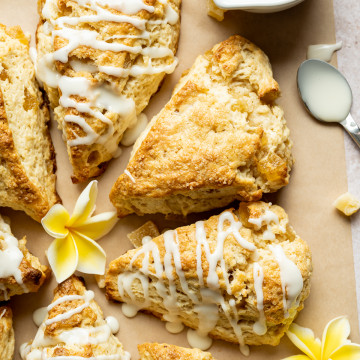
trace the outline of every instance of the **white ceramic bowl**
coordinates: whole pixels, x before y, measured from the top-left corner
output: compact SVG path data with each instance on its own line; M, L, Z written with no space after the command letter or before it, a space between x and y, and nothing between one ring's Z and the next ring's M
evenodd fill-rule
M275 12L287 9L296 5L300 3L305 0L214 0L214 3L220 8L228 10L243 10L251 12L264 13L268 13Z

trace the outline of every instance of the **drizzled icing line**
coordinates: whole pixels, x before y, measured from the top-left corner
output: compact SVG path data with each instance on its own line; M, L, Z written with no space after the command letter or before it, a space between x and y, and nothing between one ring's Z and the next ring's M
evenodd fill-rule
M94 292L90 290L89 291L85 291L85 293L83 296L79 295L69 295L62 297L58 299L47 307L48 311L49 311L56 306L64 302L69 301L79 300L83 300L84 302L83 304L62 314L60 314L54 317L55 318L48 319L45 321L45 325L49 325L54 323L68 319L74 315L81 312L87 307L90 305L90 301L93 300L94 296Z
M141 44L133 46L117 42L116 40L139 39L149 42L151 33L147 30L147 25L166 24L175 25L179 18L178 14L172 7L167 0L158 0L165 8L165 16L163 20L147 20L133 16L143 10L153 14L156 7L147 5L141 0L73 0L80 6L93 12L93 14L78 17L74 16L64 16L54 19L51 12L51 7L55 5L53 0L47 0L43 7L42 14L45 20L44 31L48 31L52 36L52 42L57 37L67 40L67 44L54 52L46 55L39 59L36 67L38 78L50 87L58 87L61 93L60 105L66 108L75 108L78 112L90 115L107 125L107 132L99 136L86 121L84 117L79 115L66 115L63 121L77 124L84 132L86 136L78 136L73 130L74 138L68 142L69 146L90 145L95 143L106 144L110 152L115 153L117 148L117 139L113 139L112 143L107 143L115 133L113 122L100 111L96 111L91 108L95 107L116 113L121 116L126 127L132 126L136 120L135 104L133 100L119 95L112 89L108 89L106 94L99 86L95 86L88 80L82 77L69 78L58 73L55 67L54 61L68 62L70 53L82 46L87 46L101 51L126 52L137 55L143 55L144 65L135 64L128 68L104 65L98 66L90 64L92 73L98 71L108 75L120 77L148 75L163 73L172 73L177 65L177 61L172 50L167 47L159 47ZM111 36L104 40L98 39L99 32L92 30L77 29L73 27L83 23L96 23L101 21L130 24L142 33L138 35L131 35ZM167 58L168 56L172 59L171 63L163 66L153 66L152 59ZM81 103L75 100L75 96L88 98L88 103ZM95 100L102 95L104 101L102 103ZM74 69L81 70L79 64L75 62ZM83 67L86 72L90 70L86 63ZM111 10L119 11L124 14L115 14Z
M20 265L24 257L24 256L19 247L19 242L13 235L0 231L0 243L4 244L0 253L0 261L1 265L0 272L0 278L5 279L9 277L13 277L16 281L22 288L25 293L29 292L27 288L23 282L22 273L20 269ZM9 299L8 293L5 284L0 283L0 290L3 291L5 301Z
M27 360L27 355L31 353L31 360L48 360L46 359L68 360L69 356L63 356L47 357L48 351L45 347L54 346L61 342L66 345L85 345L90 344L97 345L106 343L112 334L117 332L119 328L119 324L115 318L111 316L107 318L105 324L94 327L84 328L77 327L60 332L56 337L50 337L45 335L45 329L47 325L68 319L72 316L80 312L85 308L89 306L94 297L93 291L85 291L84 295L66 295L57 299L45 309L49 312L53 308L65 302L80 300L84 301L84 304L45 321L41 325L37 334L32 344L23 344L20 350L22 358ZM123 355L119 354L99 355L91 357L76 356L70 355L72 360L92 359L93 360L130 360L130 354L125 351ZM40 352L38 348L44 348Z

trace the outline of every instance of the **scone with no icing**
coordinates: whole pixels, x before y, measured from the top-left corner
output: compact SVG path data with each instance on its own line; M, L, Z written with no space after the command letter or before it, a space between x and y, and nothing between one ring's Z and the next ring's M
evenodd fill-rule
M86 289L83 279L73 276L58 285L54 292L54 298L52 302L48 307L48 312L37 333L34 340L21 348L21 355L23 360L40 360L60 357L101 359L130 360L130 354L123 350L123 346L113 334L111 328L105 320L101 309L97 303L93 300L94 296L93 292Z
M20 27L6 27L0 24L0 206L24 211L35 220L40 221L54 203L60 202L56 190L56 170L55 155L47 125L49 118L49 111L35 80L35 71L29 55L29 39L25 36Z
M175 57L180 29L180 0L148 0L100 1L90 0L85 3L78 0L39 0L40 21L37 32L37 48L38 52L37 71L38 76L43 82L56 118L65 138L68 153L73 169L72 181L76 183L101 174L104 170L107 162L118 153L118 146L126 129L135 126L136 118L148 104L150 98L158 89L165 75L174 71L177 61Z
M263 193L273 192L288 184L289 174L293 161L291 153L291 144L283 110L273 102L279 95L279 88L272 76L272 70L267 56L256 46L240 36L233 36L197 58L192 68L183 75L175 89L172 97L163 110L152 119L148 127L135 143L132 155L125 171L117 180L110 193L110 199L118 211L120 218L132 213L143 214L149 213L180 214L185 215L192 212L200 212L227 205L235 199L249 201L259 200Z
M289 224L287 215L281 207L261 202L241 203L238 210L230 209L205 221L168 231L152 240L145 238L141 247L129 251L110 263L106 276L106 294L108 299L128 303L133 310L145 310L166 321L178 326L182 323L196 331L196 335L202 337L210 337L240 344L243 352L247 352L246 345L277 345L298 313L303 307L310 290L310 278L312 271L311 255L307 244L297 235ZM190 338L194 333L190 330Z
M14 352L15 342L14 332L12 324L12 312L10 307L6 306L2 306L0 309L0 360L12 360Z
M138 346L138 350L140 355L140 360L215 360L209 352L204 352L198 349L191 349L168 344L149 343L145 343Z
M30 253L26 247L26 237L18 241L12 234L8 220L4 219L0 216L0 295L0 301L9 300L10 296L19 295L29 292L36 292L44 282L49 271L48 267L40 264L39 259Z

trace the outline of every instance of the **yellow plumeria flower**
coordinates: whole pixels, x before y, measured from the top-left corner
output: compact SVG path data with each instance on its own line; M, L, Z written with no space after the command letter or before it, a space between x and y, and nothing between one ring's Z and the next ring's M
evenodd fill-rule
M345 317L338 317L329 322L325 328L323 334L321 342L318 338L315 338L312 330L300 326L296 324L292 324L288 330L287 335L292 342L306 355L299 355L288 357L282 360L360 360L360 345L352 343L348 338L350 334L350 325L348 319Z
M105 271L106 255L104 251L95 241L108 233L117 222L116 212L107 212L93 216L98 191L97 186L97 181L91 181L79 196L71 217L63 205L57 204L52 207L41 222L46 232L55 239L50 246L47 253L48 260L58 283L62 282L72 275L76 270L86 273L103 275Z

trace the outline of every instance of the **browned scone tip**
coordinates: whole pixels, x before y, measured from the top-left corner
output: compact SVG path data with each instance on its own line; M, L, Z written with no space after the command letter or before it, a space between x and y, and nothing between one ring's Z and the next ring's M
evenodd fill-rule
M50 358L64 357L75 358L90 358L94 359L107 358L123 360L130 360L130 354L125 351L122 345L117 338L113 335L114 331L104 318L103 313L99 305L94 301L94 293L86 289L85 284L83 279L74 275L58 285L54 291L54 299L48 308L48 312L44 320L40 326L34 341L30 341L23 350L22 360L29 360L37 358L37 354L41 353L43 357ZM83 340L89 339L88 343Z
M239 35L235 35L216 45L209 51L198 57L190 70L186 71L175 88L171 99L161 111L152 119L147 128L136 141L126 171L118 179L111 190L110 199L117 209L120 218L133 213L140 215L151 213L175 214L186 215L192 212L201 212L226 206L235 200L248 201L260 200L264 193L273 192L288 184L293 158L291 152L292 144L282 109L274 102L280 93L279 87L273 76L269 59L257 46Z
M109 161L116 155L126 129L135 125L138 117L147 105L151 97L158 89L165 75L174 71L177 62L175 58L180 30L180 12L181 0L172 0L165 2L157 0L149 0L136 6L133 13L124 1L115 5L102 6L94 1L85 4L70 0L57 0L49 7L44 0L38 0L40 19L36 35L38 58L38 67L44 66L43 60L54 54L54 61L48 66L61 78L57 85L45 76L42 79L57 121L65 139L68 155L73 169L72 182L83 182L104 172ZM63 22L63 18L71 18L72 22L71 29ZM56 22L56 35L50 24ZM91 109L83 105L90 102ZM77 87L79 78L83 85ZM62 52L61 60L56 56Z
M166 322L172 320L204 333L204 315L214 320L214 327L206 331L210 337L244 345L277 345L297 315L302 309L310 291L310 279L312 272L311 253L307 244L298 236L290 225L287 215L282 207L263 202L241 203L238 210L230 209L205 221L168 231L137 248L129 251L111 262L106 273L106 294L109 300L129 303L137 309L149 312Z
M0 360L12 360L14 354L15 340L13 327L12 322L12 312L10 307L6 306L1 306L0 309Z
M5 265L13 267L11 269L7 268L7 273L11 272L13 274L6 277L0 278L0 301L6 301L15 295L20 295L29 292L37 292L46 279L50 274L50 269L46 266L41 264L38 258L30 253L26 246L26 238L18 240L14 237L11 231L8 219L0 217L0 252L6 250L12 258L13 263ZM16 262L19 262L18 267Z
M29 55L29 40L19 26L9 27L0 24L0 156L0 206L24 211L39 223L42 218L54 204L61 201L56 191L56 166L54 149L47 125L50 118L48 109L37 84L35 77L35 71Z
M191 349L173 345L169 344L149 343L146 343L138 345L138 349L140 356L140 360L215 360L209 352L205 352L195 348Z

